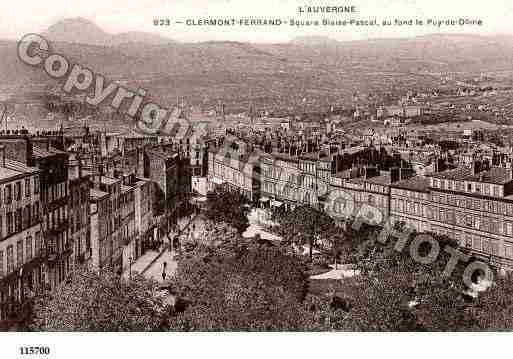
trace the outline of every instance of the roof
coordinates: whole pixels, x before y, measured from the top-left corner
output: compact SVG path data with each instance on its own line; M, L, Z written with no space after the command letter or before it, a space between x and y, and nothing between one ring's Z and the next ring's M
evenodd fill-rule
M109 194L105 192L95 189L90 189L90 195L91 199L96 200L101 199L105 197L109 196Z
M121 191L122 193L130 191L134 189L134 187L123 185L121 185Z
M420 192L429 192L430 182L429 178L422 176L415 176L408 179L399 181L391 185L392 187L402 189L410 190Z
M48 150L42 148L38 146L33 146L33 153L34 157L38 158L42 158L49 157L59 154L65 154L67 153L50 146Z
M103 175L102 177L101 175L101 183L103 184L110 185L114 184L121 181L121 180L109 177Z
M5 159L5 166L0 168L0 180L3 180L11 178L25 175L32 174L39 172L38 168L34 167L30 167L20 162L12 160Z
M391 183L391 178L390 174L384 174L386 175L382 175L374 177L367 178L366 182L370 183L384 185L390 185Z
M382 175L373 177L364 178L366 177L362 176L354 178L348 180L348 182L355 183L369 183L383 185L390 185L391 183L391 179L389 174L384 174L386 175Z
M458 168L441 172L434 173L429 175L429 176L434 178L441 179L459 181L468 181L488 183L495 184L504 184L508 183L512 181L512 170L500 167L493 167L488 170L480 172L476 174L472 173L472 169L468 167L458 167Z

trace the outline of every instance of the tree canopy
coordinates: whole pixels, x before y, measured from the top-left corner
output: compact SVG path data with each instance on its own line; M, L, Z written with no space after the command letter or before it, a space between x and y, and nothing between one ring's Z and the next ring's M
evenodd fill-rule
M124 280L110 271L94 272L81 269L73 273L71 280L67 283L60 285L54 292L37 300L34 307L35 317L33 329L40 331L151 331L161 329L166 321L168 309L161 299L155 295L156 283L147 280L140 276L135 277L129 281Z
M312 259L313 249L317 240L327 236L325 235L327 231L333 230L335 225L333 219L324 212L316 208L305 205L297 207L293 210L281 218L279 229L280 234L287 243L294 243L302 245L307 244L309 245L310 259Z
M236 191L231 191L225 187L217 188L214 191L207 194L207 198L205 214L207 218L217 223L222 222L227 223L236 228L239 233L243 233L249 226L249 221L247 217L249 209L246 198L240 193Z
M179 264L173 285L178 297L184 304L171 329L179 330L222 331L228 330L247 331L301 330L315 327L313 316L306 311L302 302L306 294L306 283L305 269L298 258L285 254L277 247L251 244L241 245L231 252L213 250L206 256L191 258L183 261Z

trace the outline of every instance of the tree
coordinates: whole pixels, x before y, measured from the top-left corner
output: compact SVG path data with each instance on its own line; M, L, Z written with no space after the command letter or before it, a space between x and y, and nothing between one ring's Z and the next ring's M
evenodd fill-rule
M279 247L249 244L239 246L231 252L214 250L207 255L182 261L178 267L173 284L182 309L172 326L173 330L202 331L256 331L301 330L313 329L316 325L313 315L306 310L302 302L306 293L306 283L305 268L298 258L283 253Z
M236 191L231 191L225 187L216 189L214 192L207 193L207 198L205 214L207 218L215 222L225 222L236 228L239 233L243 233L249 226L249 221L247 217L249 210L246 199L242 194Z
M309 253L310 261L312 261L313 253L313 249L316 239L320 239L326 231L334 227L334 220L324 212L310 206L302 205L285 215L282 219L279 230L283 238L288 242L303 244L305 242L309 244Z
M467 331L476 329L476 323L475 319L470 311L470 306L464 299L462 293L447 285L441 277L436 280L430 279L431 282L423 284L425 287L425 291L420 299L421 301L415 309L415 313L418 325L422 330L431 331Z
M73 273L70 282L61 285L53 292L44 297L37 300L34 309L35 317L33 329L40 331L145 331L160 330L169 317L169 311L161 299L155 295L156 283L146 280L142 276L138 276L127 282L108 270L98 273L80 269Z
M460 261L449 278L442 274L451 255L442 250L434 263L424 265L416 262L408 252L415 233L408 240L403 251L397 251L394 247L397 241L389 239L385 246L376 241L375 232L369 232L370 238L363 246L362 254L361 277L354 278L355 284L352 296L354 306L346 323L354 325L351 330L362 330L397 331L412 330L443 331L470 330L475 328L475 322L469 310L469 304L465 302L463 292L467 289L462 279L465 265ZM458 243L448 237L432 234L431 237L436 240L442 249L448 246L456 248ZM420 256L425 256L430 249L428 245L419 247Z
M353 331L412 331L417 329L414 315L409 306L412 299L411 292L412 277L399 272L392 271L390 272L381 272L376 275L363 275L349 281L352 308L349 313L349 317L344 321L344 326L338 329Z
M487 291L481 292L473 309L477 321L477 325L481 330L498 331L509 331L513 330L513 275L509 273L504 277L496 278L495 283Z

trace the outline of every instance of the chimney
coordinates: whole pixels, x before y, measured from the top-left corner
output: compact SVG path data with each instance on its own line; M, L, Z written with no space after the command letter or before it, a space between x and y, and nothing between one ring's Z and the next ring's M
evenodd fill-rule
M471 171L472 175L478 175L481 171L482 168L481 161L474 159L473 158L471 165Z
M394 183L400 180L401 178L400 173L401 169L397 167L394 167L390 169L390 179L391 183Z

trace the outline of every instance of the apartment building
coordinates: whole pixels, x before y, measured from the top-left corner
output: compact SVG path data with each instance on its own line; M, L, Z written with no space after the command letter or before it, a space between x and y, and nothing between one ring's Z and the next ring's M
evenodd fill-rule
M71 153L69 159L68 167L69 187L69 200L68 204L69 212L69 236L73 245L74 265L80 265L85 263L90 259L91 255L90 228L90 198L89 193L91 186L90 176L85 174L79 157L75 154Z
M136 238L130 250L132 259L133 260L140 257L144 253L144 249L148 248L149 244L153 239L153 235L155 223L153 215L153 183L151 180L144 178L137 178L134 184L134 207L135 226Z
M132 185L135 183L135 177L132 173L132 175L125 177L121 186L120 203L120 225L118 237L118 241L120 241L122 245L122 255L120 267L124 270L127 269L132 260L136 259L134 249L138 233L136 232L135 221L135 186Z
M154 184L153 188L151 192L153 196L152 201L154 208L154 215L160 218L158 225L161 231L160 236L164 235L167 230L177 223L177 218L183 201L190 189L187 185L190 181L190 177L186 171L186 166L180 157L178 153L174 153L164 146L155 146L146 150L145 155L145 162L144 177L150 179Z
M329 188L331 173L331 162L327 159L315 159L308 157L293 157L278 153L265 154L260 157L260 183L261 201L264 202L270 201L270 206L280 206L284 205L285 209L292 209L299 205L303 205L322 206L322 201L327 195Z
M67 154L50 146L48 142L42 141L39 146L33 146L33 157L35 164L40 170L40 175L43 228L43 234L45 241L47 260L47 267L48 279L51 290L59 284L67 277L73 265L73 247L69 235L69 219L68 215L69 191L68 174L67 170L68 158Z
M0 161L0 320L5 320L18 311L20 306L26 298L44 289L46 280L45 261L46 254L41 230L40 191L40 171L35 167L29 167L22 163L5 158L5 151L2 147Z
M123 245L121 233L122 219L122 209L125 208L122 204L122 198L125 198L127 191L122 189L122 180L104 176L93 176L94 188L90 189L91 217L91 235L92 263L93 267L98 269L109 268L117 272L122 271L123 261Z
M257 153L251 156L248 154L234 150L220 151L214 148L210 148L208 154L208 164L207 191L213 191L217 185L226 184L232 189L240 192L246 196L250 201L255 201L259 196L259 170L258 157Z
M390 189L391 185L397 182L413 176L413 170L409 168L401 168L395 167L390 169L390 171L381 171L375 166L360 166L339 173L332 178L331 183L331 190L344 192L351 196L354 202L355 213L363 206L367 205L379 209L383 216L383 218L387 218L390 214Z
M393 186L391 193L391 205L392 217L410 224L419 231L424 232L429 231L450 236L458 241L461 247L466 248L477 256L482 258L499 267L513 267L513 177L511 168L495 167L482 167L477 162L470 167L461 167L451 170L431 174L424 178L416 177Z

